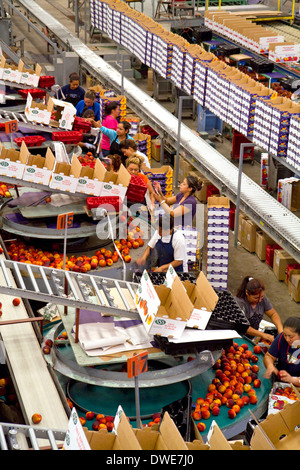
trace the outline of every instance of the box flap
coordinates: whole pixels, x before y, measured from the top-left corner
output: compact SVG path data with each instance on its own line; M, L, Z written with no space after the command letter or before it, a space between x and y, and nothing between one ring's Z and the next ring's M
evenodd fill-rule
M50 148L48 147L45 158L45 165L48 170L53 170L54 168L55 162L55 158Z
M187 447L177 427L174 422L168 413L169 412L165 412L161 423L159 429L159 431L164 442L169 450L187 450Z
M213 420L211 424L211 426L207 435L207 442L210 446L210 450L233 450L222 432L217 424L215 420Z
M127 417L124 412L121 406L119 406L117 412L114 422L115 426L114 430L118 438L120 445L122 449L131 450L142 450L140 445L131 426L128 421Z

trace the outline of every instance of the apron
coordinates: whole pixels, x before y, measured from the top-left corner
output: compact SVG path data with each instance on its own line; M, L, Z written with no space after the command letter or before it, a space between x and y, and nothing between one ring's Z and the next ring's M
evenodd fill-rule
M110 149L109 151L111 155L115 155L116 154L121 156L122 158L122 163L125 163L123 162L124 156L126 160L126 158L123 153L121 149L120 150L120 145L117 141L118 137L117 135L114 140L111 142Z
M159 266L171 263L174 259L174 250L172 245L173 235L174 237L174 232L173 230L170 241L167 243L163 242L160 238L157 242L155 247L158 255L158 266ZM183 264L175 268L176 273L177 272L183 272Z

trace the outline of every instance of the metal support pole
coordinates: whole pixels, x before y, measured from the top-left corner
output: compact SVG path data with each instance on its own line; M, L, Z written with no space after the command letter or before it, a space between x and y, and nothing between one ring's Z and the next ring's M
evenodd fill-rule
M124 59L125 59L124 55L122 55L121 62L121 95L124 95Z
M190 96L179 95L178 116L178 122L177 143L177 147L175 165L175 177L173 183L173 187L176 188L178 187L178 183L179 165L180 142L181 136L180 138L181 131L182 111L182 104L183 100L188 99L190 99Z
M234 238L234 244L235 248L237 247L238 229L239 212L240 206L241 183L242 177L242 171L243 163L244 149L247 147L254 147L254 144L250 143L243 143L240 145L239 164L238 182L237 191L237 195L236 206L235 217Z
M140 413L140 409L139 390L139 384L138 375L134 377L135 387L135 396L136 414L136 425L138 429L142 429L142 426Z
M165 138L161 137L161 142L160 157L160 164L163 165L164 163L164 139Z

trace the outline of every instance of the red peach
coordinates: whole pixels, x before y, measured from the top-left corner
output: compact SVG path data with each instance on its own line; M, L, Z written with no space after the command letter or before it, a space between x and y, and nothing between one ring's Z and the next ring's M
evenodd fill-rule
M256 404L258 400L257 401L257 396L255 395L251 395L253 396L250 396L249 400L250 404Z
M259 345L255 345L257 346L254 346L253 351L255 354L259 354L261 351L261 347Z
M197 429L201 432L205 431L206 427L205 423L201 422L200 421L197 425Z
M255 379L253 383L254 388L260 388L261 384L261 381L259 379Z
M236 413L232 408L228 410L228 416L230 419L234 419L236 417Z
M85 416L87 420L91 420L94 419L95 415L95 413L91 411L88 411Z
M212 409L212 415L214 416L218 416L220 412L220 408L219 407L215 405Z
M37 424L41 422L42 418L41 414L37 413L33 414L31 419L32 419L33 424Z
M205 419L209 419L210 415L210 411L208 409L202 408L204 409L201 409L202 418Z

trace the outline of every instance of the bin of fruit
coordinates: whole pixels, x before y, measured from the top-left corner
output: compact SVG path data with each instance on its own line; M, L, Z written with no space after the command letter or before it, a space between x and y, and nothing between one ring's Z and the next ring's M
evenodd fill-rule
M76 131L81 131L87 133L89 133L91 129L92 125L91 122L86 119L76 116L75 115L73 126L73 130Z

